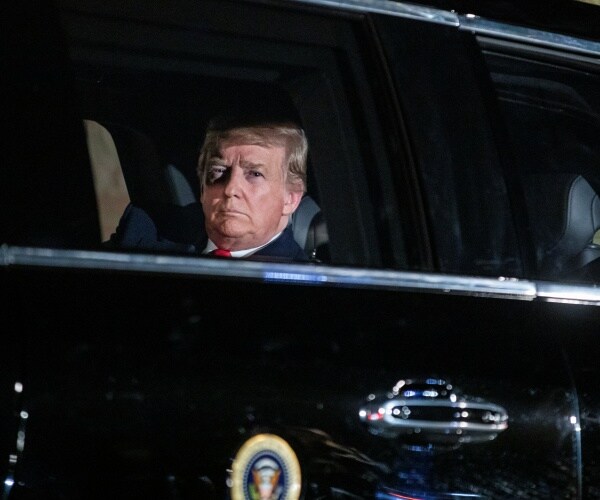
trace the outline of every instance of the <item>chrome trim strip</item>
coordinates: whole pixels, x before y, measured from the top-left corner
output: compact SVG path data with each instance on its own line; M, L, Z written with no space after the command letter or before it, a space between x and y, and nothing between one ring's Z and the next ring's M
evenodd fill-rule
M378 270L306 264L288 264L252 261L222 260L162 255L131 254L96 251L2 246L0 250L2 266L22 266L144 272L160 274L179 274L231 278L256 279L265 282L342 286L365 288L381 288L395 290L410 290L458 295L487 296L525 300L533 300L536 296L535 284L529 281L506 278L489 278L416 272Z
M449 430L462 429L474 431L490 432L495 431L502 431L508 428L508 423L496 424L482 424L471 422L445 421L438 422L423 420L400 420L394 417L390 418L389 420L386 414L385 422L394 427L411 429L418 428L428 430ZM396 420L391 420L393 418Z
M318 285L348 286L364 288L382 288L396 290L414 290L459 295L488 296L530 301L536 299L554 302L600 305L600 286L572 285L553 282L535 282L510 278L489 278L470 276L460 276L432 273L365 269L306 264L287 264L252 261L226 261L189 257L118 253L98 251L52 249L1 245L0 250L0 267L22 266L144 272L160 274L178 274L232 278L255 279L266 282L299 283Z
M550 302L570 303L587 304L600 305L600 287L597 285L571 285L552 282L537 282L536 287L538 297Z
M459 15L459 29L482 35L492 36L552 48L568 49L574 52L589 55L600 56L600 42L582 39L556 33L539 30L487 20L478 16L468 14L466 15Z
M573 285L551 282L536 282L511 278L485 278L474 276L457 276L444 274L341 267L307 264L283 264L253 261L226 261L188 257L118 253L87 250L71 250L10 246L5 244L0 247L0 267L20 266L145 272L153 274L183 274L191 276L213 276L229 278L255 279L267 282L294 283L340 286L351 286L363 288L382 288L394 290L415 290L460 295L489 296L526 300L538 299L551 302L600 305L600 286Z
M366 12L389 15L399 17L419 20L451 26L459 26L458 16L454 13L439 9L401 2L397 2L388 0L290 0L298 3L337 8L350 11Z
M488 410L502 413L506 413L503 407L493 403L482 403L471 401L461 401L460 399L454 402L448 400L432 398L431 399L410 398L406 399L390 399L381 405L387 409L388 407L392 408L398 406L416 407L453 408L464 410ZM375 405L378 403L369 403Z
M499 423L485 423L451 420L438 421L432 420L406 419L398 418L392 414L393 409L403 404L396 401L389 401L380 406L385 410L382 419L373 421L362 420L376 427L381 427L380 423L383 422L395 428L407 428L409 429L417 427L423 429L464 429L476 431L502 431L508 428L508 416L503 408L493 404L476 406L460 406L459 404L445 405L416 405L412 404L407 401L403 402L409 408L417 406L424 406L441 407L463 409L481 409L499 412L506 416L506 420Z

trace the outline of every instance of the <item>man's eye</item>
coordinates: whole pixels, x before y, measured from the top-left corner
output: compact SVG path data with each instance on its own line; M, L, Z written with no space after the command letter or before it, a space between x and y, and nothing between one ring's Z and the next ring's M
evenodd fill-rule
M207 181L209 184L217 182L220 179L226 174L227 168L225 167L217 166L216 166L209 167L207 178Z
M252 177L264 177L262 173L260 171L254 170L250 170L248 173L249 176Z

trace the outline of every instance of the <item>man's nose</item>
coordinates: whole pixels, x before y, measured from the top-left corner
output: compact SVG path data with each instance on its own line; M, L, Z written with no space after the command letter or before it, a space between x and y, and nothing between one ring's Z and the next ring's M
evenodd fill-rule
M224 192L225 196L230 197L236 197L240 195L242 189L243 173L243 169L242 169L233 165L230 169L229 176L226 182Z

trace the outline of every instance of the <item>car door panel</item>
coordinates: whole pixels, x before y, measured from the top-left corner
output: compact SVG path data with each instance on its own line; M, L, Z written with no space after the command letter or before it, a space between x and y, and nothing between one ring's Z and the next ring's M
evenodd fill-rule
M255 433L272 432L293 443L306 476L302 492L308 499L337 490L360 496L401 495L428 498L460 493L491 499L516 495L577 497L578 489L577 400L558 339L563 332L546 328L537 303L527 300L410 292L399 287L389 291L255 281L239 282L99 271L83 284L79 272L62 272L60 282L54 272L23 268L10 274L16 285L29 291L22 320L28 339L24 408L28 413L26 444L18 477L33 490L75 497L166 497L170 483L191 492L214 488L218 497L225 493L226 472L238 448ZM445 428L432 433L425 429L389 436L360 418L360 410L389 396L397 382L429 379L451 385L458 404L467 400L470 405L454 407ZM474 403L500 406L508 414L507 427L479 442L462 423L470 420L457 414L475 410ZM330 311L306 304L332 304ZM400 394L416 412L414 400ZM40 292L31 294L35 282Z

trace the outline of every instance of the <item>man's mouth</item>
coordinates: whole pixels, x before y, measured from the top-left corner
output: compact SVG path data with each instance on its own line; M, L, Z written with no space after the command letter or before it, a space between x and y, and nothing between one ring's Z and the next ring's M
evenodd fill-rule
M238 210L232 209L226 209L222 210L219 210L218 213L219 214L223 216L234 216L245 215L244 213Z

